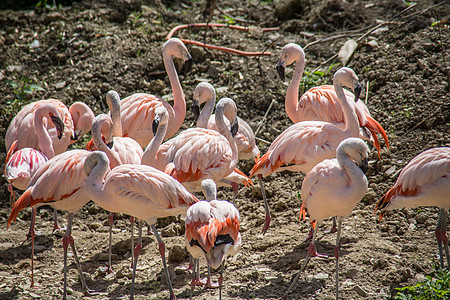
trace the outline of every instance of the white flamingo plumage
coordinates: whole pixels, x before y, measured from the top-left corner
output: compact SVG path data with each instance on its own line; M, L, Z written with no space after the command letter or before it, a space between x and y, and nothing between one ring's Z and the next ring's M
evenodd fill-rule
M303 50L298 44L290 43L283 48L276 66L278 72L283 82L285 78L285 67L294 63L296 64L292 79L287 90L285 100L285 109L290 119L295 123L306 121L321 121L333 123L343 129L345 125L344 113L335 91L332 85L324 85L311 88L307 91L299 98L298 94L299 90L299 85L304 71L305 63L305 55ZM389 147L389 142L384 129L371 115L367 107L362 100L350 104L354 109L358 118L359 125L361 128L359 137L368 140L372 138L380 156L381 147L376 134L379 133L383 138L388 149ZM345 89L345 96L350 99L354 99L354 95ZM370 131L370 136L366 133Z
M380 221L387 211L400 208L407 207L415 208L421 206L436 206L440 208L440 214L435 233L438 242L440 257L440 265L444 269L443 245L447 259L447 267L450 267L450 259L447 232L447 216L450 205L450 147L440 147L428 149L415 157L404 167L392 188L381 198L376 207L375 212L380 212Z

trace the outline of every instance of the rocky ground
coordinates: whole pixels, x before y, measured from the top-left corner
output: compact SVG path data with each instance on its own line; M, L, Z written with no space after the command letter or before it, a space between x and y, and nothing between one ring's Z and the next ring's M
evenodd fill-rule
M340 275L340 296L344 299L385 299L391 296L395 287L414 284L430 273L437 258L437 245L434 234L438 213L437 208L403 209L391 212L380 222L372 215L376 202L394 183L401 169L417 154L432 147L449 145L449 93L450 29L445 22L450 14L448 2L430 1L409 2L397 0L369 1L246 1L228 0L218 2L211 21L248 26L248 32L221 28L178 30L174 36L247 51L271 51L271 56L244 57L188 45L194 60L193 70L180 76L189 108L195 86L201 81L209 81L217 88L219 97L228 96L235 100L239 108L239 115L258 131L257 136L269 142L291 124L284 110L284 97L288 83L280 80L274 67L282 47L289 42L296 42L305 48L307 63L302 88L331 82L331 76L340 66L334 56L350 37L360 44L348 64L357 73L364 88L362 96L375 119L386 129L390 142L390 149L383 148L380 160L373 148L368 174L369 191L344 223L341 244ZM121 1L80 1L68 7L39 8L28 11L0 10L0 149L3 164L6 153L4 138L7 126L20 107L31 101L55 97L68 104L77 101L84 101L97 113L106 111L104 96L109 89L116 89L123 97L136 92L153 93L169 100L172 96L161 58L161 48L169 31L176 25L207 21L209 12L203 1L148 0L143 2ZM298 220L300 201L297 197L304 174L284 172L268 176L264 181L274 219L266 235L261 234L264 211L258 187L240 189L236 203L241 213L242 249L236 256L227 261L223 299L269 299L282 297L306 255L308 244L302 241L310 228L308 222ZM46 206L38 211L35 269L36 288L30 288L30 243L24 243L31 213L26 208L7 231L6 225L10 210L6 181L2 179L0 189L0 299L60 298L62 287L62 259L61 234L52 235L52 211ZM125 215L116 217L113 240L114 274L105 274L107 246L107 213L92 202L76 214L73 232L88 286L103 293L90 299L127 298L131 284L129 220ZM328 259L312 259L290 296L291 299L331 299L335 297L334 284L335 261L333 257L335 235L325 233L332 221L325 221L319 236L318 251L330 255ZM165 242L176 295L180 299L189 298L191 274L184 269L190 261L184 247L184 222L177 217L158 221ZM155 237L146 235L138 267L136 299L167 299L168 292ZM70 259L68 288L72 299L83 296L75 263ZM218 299L218 290L196 289L194 299ZM182 128L189 128L195 123L190 110ZM219 198L231 200L231 191L224 189L219 192ZM247 173L253 164L243 162L239 167ZM260 151L264 154L269 145L259 142ZM273 105L266 119L260 123L273 100ZM73 147L80 148L87 142L87 137ZM66 215L61 212L59 221L66 224ZM287 81L292 73L292 68L287 68ZM270 27L280 27L273 31L261 31ZM322 72L313 76L314 69Z

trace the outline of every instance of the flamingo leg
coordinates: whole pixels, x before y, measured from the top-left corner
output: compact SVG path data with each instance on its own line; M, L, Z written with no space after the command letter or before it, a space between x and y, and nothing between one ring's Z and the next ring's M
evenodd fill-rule
M194 289L197 284L199 278L198 269L196 271L196 265L199 261L199 258L196 259L191 256L191 258L193 261L192 273L192 277L190 293L190 299L192 299Z
M220 273L218 281L219 287L219 300L223 299L222 298L222 290L223 278L223 274L224 264L223 261L220 267Z
M142 222L144 221L139 220L138 223L138 241L134 250L134 260L132 280L131 289L130 300L134 299L134 288L135 278L137 263L140 252L142 248Z
M235 204L235 199L236 201L239 186L238 183L234 182L232 182L231 185L232 187L233 195L232 202L234 206Z
M54 233L59 230L60 230L64 228L61 228L58 222L57 215L57 211L54 207L53 209L54 222L53 226L54 224L53 233Z
M443 250L445 249L447 260L447 264L449 268L450 266L450 259L448 243L448 238L446 230L447 224L447 211L445 208L441 208L438 222L435 233L438 243L440 258L440 264L441 268L444 268L444 263Z
M262 179L262 175L258 174L258 179L260 186L264 202L266 214L265 222L262 233L265 234L267 231L269 227L271 219L269 208L264 188Z
M323 256L325 255L318 254L315 247L315 243L317 231L319 226L316 225L313 232L313 237L308 249L307 255L301 267L288 289L285 293L281 299L287 299L288 294L295 285L298 280L300 275L304 269L305 269L310 258L310 257L319 256Z
M7 188L10 193L10 206L11 206L15 203L16 199L15 198L15 194L14 189L11 182L7 185Z
M32 243L31 258L31 287L34 287L34 249L35 235L35 231L34 227L35 225L36 209L34 206L32 209L32 213L30 231L31 239Z
M110 212L108 217L109 231L109 252L108 259L109 263L107 272L110 273L112 273L112 262L111 258L112 254L112 228L114 223L114 219L115 213L111 212Z
M151 225L152 230L154 233L156 238L157 238L159 250L162 260L164 268L168 283L168 285L170 293L170 298L171 300L175 300L176 298L173 289L168 270L165 258L165 247L163 242L154 224Z
M133 268L135 256L134 253L134 228L135 218L131 216L130 218L131 228L131 268Z
M338 222L337 231L337 236L335 250L334 250L336 261L336 300L338 300L339 290L339 274L338 270L339 266L338 261L340 254L339 256L340 241L340 237L342 221L342 218L339 218Z
M337 232L337 228L336 217L333 217L332 220L333 222L332 227L328 233L333 233Z
M212 283L211 278L211 268L208 264L208 267L207 280L205 286L205 287L210 288L217 288L219 287L219 283Z

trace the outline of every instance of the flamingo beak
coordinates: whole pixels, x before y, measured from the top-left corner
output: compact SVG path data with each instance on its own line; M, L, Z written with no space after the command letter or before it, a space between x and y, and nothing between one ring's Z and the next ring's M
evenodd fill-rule
M232 126L231 124L231 129L230 129L233 139L237 133L239 128L238 119L236 118L233 122Z
M152 124L152 131L154 136L156 135L159 125L160 121L159 118L155 117Z
M52 121L55 126L57 133L58 140L59 139L61 139L63 135L64 129L64 124L59 117L57 117L53 115L50 116Z
M368 169L368 158L364 158L358 166L363 172L364 173L366 173Z
M183 70L183 74L187 74L191 69L193 62L192 57L190 57L190 54L187 59L187 60L184 61Z
M285 67L279 62L276 67L276 69L282 81L285 81Z
M71 136L71 141L75 142L76 141L79 139L81 132L80 130L75 130Z
M192 103L191 109L193 113L195 118L198 119L198 118L200 114L200 108L197 100L193 98Z
M359 98L361 91L361 85L358 83L356 83L354 89L355 98L355 102L357 102Z
M112 142L107 143L108 148L110 148L111 149L114 145L114 141L110 141Z

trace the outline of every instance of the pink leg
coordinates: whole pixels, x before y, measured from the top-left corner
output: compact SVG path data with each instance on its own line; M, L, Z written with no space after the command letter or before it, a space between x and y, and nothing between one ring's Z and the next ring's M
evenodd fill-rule
M270 213L266 196L262 180L262 175L258 174L258 179L263 197L265 208L266 213L265 222L262 232L264 234L266 233L269 227L271 219Z
M338 299L339 295L339 266L338 262L340 254L339 252L340 242L340 237L342 221L342 220L341 216L338 221L337 232L336 247L335 245L334 253L336 260L336 299Z
M110 212L108 217L109 231L109 255L108 257L109 263L107 271L108 273L112 273L112 258L111 260L112 252L112 228L114 223L114 219L115 213Z
M139 220L138 223L139 224L138 228L138 241L135 248L134 249L134 258L133 273L132 280L131 291L130 300L134 299L134 288L135 278L137 263L140 252L142 248L142 222L144 221Z
M219 287L219 300L223 299L222 298L222 292L223 276L223 261L222 264L220 268L220 273L218 281Z
M61 230L61 228L58 223L57 216L57 211L54 207L53 211L54 215L54 224L53 233L54 233L59 230Z
M135 247L134 246L134 228L135 218L131 216L130 218L131 230L131 268L135 267L134 266L135 255L134 254Z
M236 182L232 182L231 185L232 185L233 195L232 202L234 206L235 204L235 200L236 200L239 187L238 183Z
M210 268L211 269L209 265L208 264L208 269L207 280L205 286L207 288L219 288L220 286L220 284L218 283L213 283L211 280L211 272Z
M165 258L165 247L163 242L157 230L156 231L156 227L153 223L151 226L152 230L154 233L156 238L157 238L159 250L163 263L164 268L168 283L168 285L170 293L170 298L171 300L175 300L176 298L173 289L168 270Z
M16 201L15 198L15 194L14 189L11 183L10 182L7 186L7 188L10 193L10 206L12 206L15 202Z
M32 215L31 226L30 231L31 229L32 250L31 255L31 287L34 287L34 251L35 233L35 228L34 230L36 213L36 208L32 208Z
M333 233L337 232L337 230L336 217L334 217L332 218L333 222L332 227L329 232L329 233Z
M440 256L440 262L441 268L444 268L444 259L443 254L445 248L445 252L447 259L447 267L450 268L450 258L448 242L448 238L446 229L447 225L447 210L445 209L441 209L437 226L435 232L436 237L438 241L438 244Z

